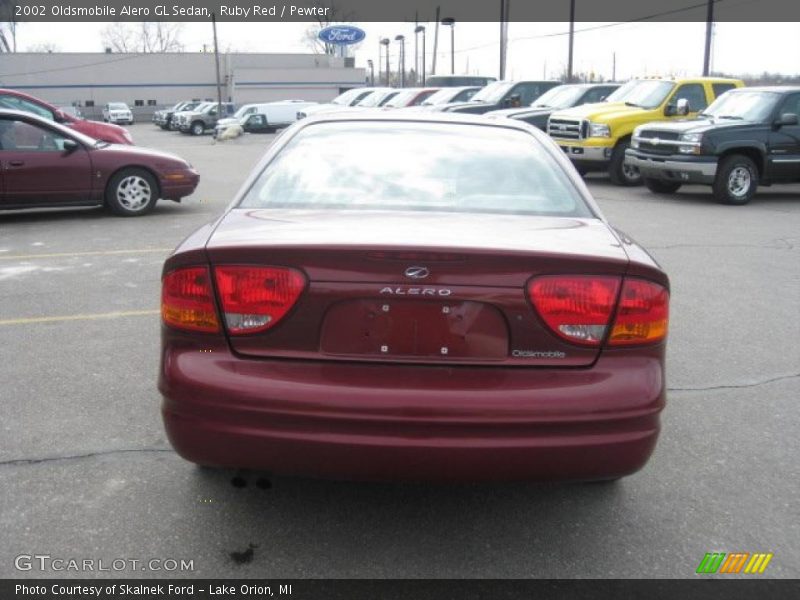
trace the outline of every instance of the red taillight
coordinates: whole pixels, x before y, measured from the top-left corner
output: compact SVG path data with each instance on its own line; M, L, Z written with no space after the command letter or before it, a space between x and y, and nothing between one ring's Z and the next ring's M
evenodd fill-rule
M613 346L661 342L667 336L669 292L661 285L648 281L637 279L626 279L620 296L619 307L609 339L609 344Z
M567 275L563 276L543 276L531 280L528 285L529 298L539 314L552 331L565 340L582 345L598 346L605 337L618 295L621 278L612 276L591 276ZM628 277L622 285L616 317L608 337L609 345L616 346L654 343L665 339L667 330L669 294L665 287L652 282Z
M204 332L214 333L219 331L219 324L214 304L209 273L207 267L192 267L178 269L166 274L163 279L161 307L162 319L167 325L180 329Z
M528 285L529 298L543 320L557 335L571 342L585 345L598 346L604 337L613 311L620 284L620 278L611 276L593 276L567 275L565 276L544 276L533 279Z
M281 320L297 301L305 286L306 280L302 273L294 269L279 267L233 266L216 266L214 270L218 293L228 332L232 334L242 334L259 332L271 328Z

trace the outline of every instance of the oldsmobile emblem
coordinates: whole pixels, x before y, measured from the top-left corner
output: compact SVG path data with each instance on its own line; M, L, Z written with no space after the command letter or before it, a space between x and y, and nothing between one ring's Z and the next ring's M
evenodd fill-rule
M411 266L406 269L404 273L406 277L413 279L423 279L429 276L429 270L425 267L421 266Z

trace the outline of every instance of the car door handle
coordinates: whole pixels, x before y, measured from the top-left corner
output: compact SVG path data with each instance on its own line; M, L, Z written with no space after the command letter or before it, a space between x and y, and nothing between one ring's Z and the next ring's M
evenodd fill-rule
M24 161L20 160L13 160L9 161L9 166L13 167L17 167L24 166Z

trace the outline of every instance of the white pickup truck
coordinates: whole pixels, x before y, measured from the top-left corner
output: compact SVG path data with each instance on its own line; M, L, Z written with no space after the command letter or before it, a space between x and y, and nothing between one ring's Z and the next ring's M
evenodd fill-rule
M242 105L231 118L222 119L217 122L214 133L218 133L234 123L242 124L252 115L257 114L264 115L269 127L273 130L290 125L296 121L298 112L319 103L301 100L288 100L266 103L255 103Z

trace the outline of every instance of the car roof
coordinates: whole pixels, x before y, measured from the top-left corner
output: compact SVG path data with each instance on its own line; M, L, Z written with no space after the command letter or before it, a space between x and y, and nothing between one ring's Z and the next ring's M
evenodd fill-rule
M705 76L691 77L678 77L667 76L663 77L635 77L630 79L629 81L662 81L675 83L679 82L684 83L700 82L723 83L743 83L740 79L733 78Z
M487 119L482 115L475 115L464 113L457 113L435 112L405 113L401 111L394 111L386 112L377 110L373 111L367 111L323 113L318 115L312 115L297 123L302 127L320 123L355 122L371 121L389 123L393 122L404 123L429 123L460 124L510 128L534 134L541 133L544 139L549 139L544 133L526 123L508 120L509 123Z
M88 138L89 136L73 129L62 125L53 121L30 112L0 108L0 118L5 117L15 117L34 122L59 131L69 136L76 135Z
M753 91L760 92L768 92L785 93L800 92L800 86L783 85L785 86L758 86L739 88L730 91L741 92Z

